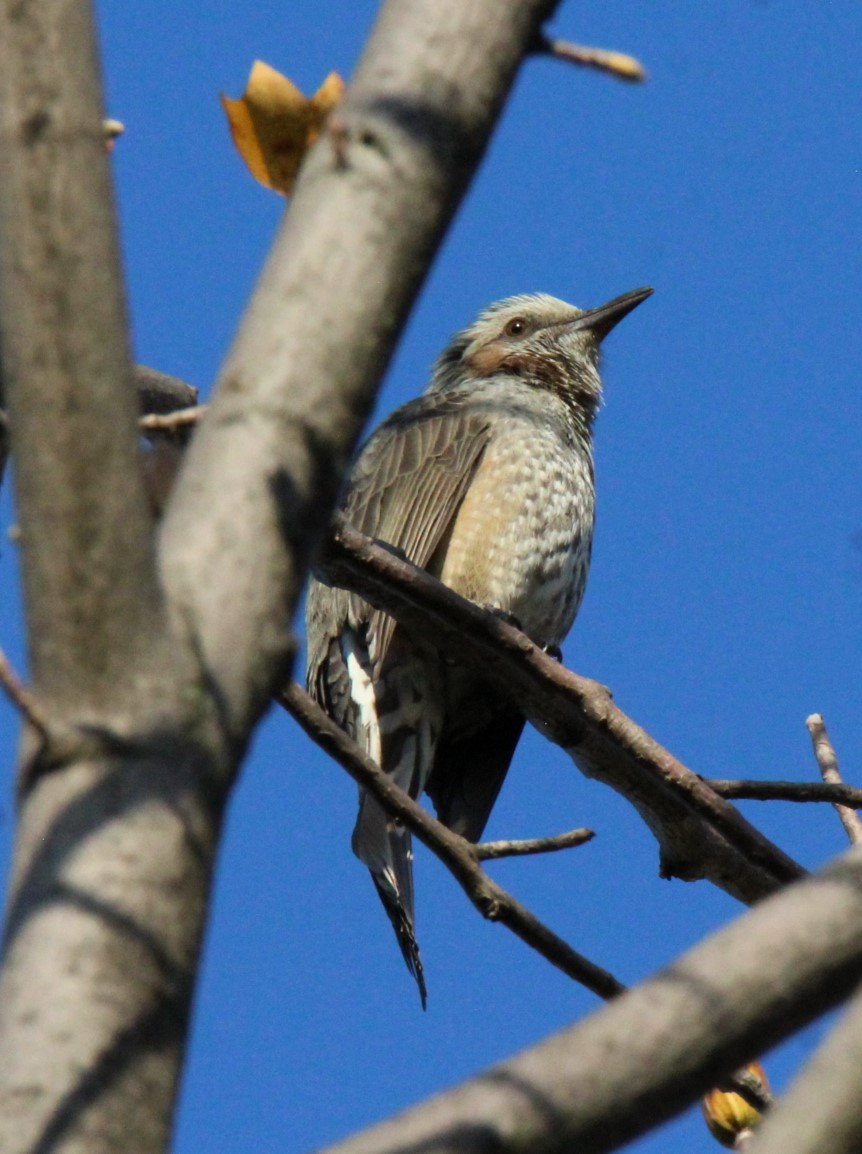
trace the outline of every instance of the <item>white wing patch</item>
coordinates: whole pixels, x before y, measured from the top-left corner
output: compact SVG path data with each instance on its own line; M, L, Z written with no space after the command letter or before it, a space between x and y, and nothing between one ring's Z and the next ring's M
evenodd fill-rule
M363 663L356 642L355 634L350 629L345 629L340 638L340 644L347 668L350 697L356 707L358 715L357 735L365 751L375 762L378 766L382 766L382 746L376 696L373 681L367 668Z

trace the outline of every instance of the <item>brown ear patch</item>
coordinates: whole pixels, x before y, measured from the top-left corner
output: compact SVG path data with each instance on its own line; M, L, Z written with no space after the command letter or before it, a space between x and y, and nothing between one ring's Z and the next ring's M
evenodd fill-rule
M493 342L478 349L465 360L465 366L470 374L479 378L485 378L498 373L504 373L534 382L540 386L565 389L568 383L565 370L554 357L524 350L514 350L500 342Z
M497 341L493 341L476 349L464 362L468 372L477 377L488 377L498 372L506 360L511 354L511 348Z

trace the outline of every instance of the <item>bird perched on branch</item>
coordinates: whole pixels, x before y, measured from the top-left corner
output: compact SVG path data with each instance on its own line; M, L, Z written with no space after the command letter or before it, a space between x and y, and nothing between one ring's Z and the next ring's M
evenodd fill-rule
M345 516L357 529L392 546L466 598L512 618L541 647L557 647L573 623L585 589L590 560L595 503L591 428L601 401L600 344L614 326L653 291L643 287L586 312L545 294L516 296L491 305L469 327L457 334L437 361L427 393L396 410L373 434L351 470L340 503ZM515 706L490 688L472 671L452 664L425 639L416 638L357 595L312 580L307 605L308 691L386 773L415 799L427 791L443 824L472 841L480 839L525 723ZM369 869L425 1006L426 990L414 926L411 836L373 797L361 791L352 849Z

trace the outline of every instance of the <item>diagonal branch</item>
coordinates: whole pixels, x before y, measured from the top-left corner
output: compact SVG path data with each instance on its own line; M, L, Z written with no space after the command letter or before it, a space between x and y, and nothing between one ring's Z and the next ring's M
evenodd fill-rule
M362 787L370 792L439 858L443 861L482 916L507 926L523 941L563 972L604 999L613 998L626 988L610 974L575 951L481 869L479 848L446 828L394 783L328 716L299 686L293 683L279 694L278 700L315 742L335 759Z
M290 660L289 627L310 559L324 533L341 475L411 303L482 154L519 65L556 0L386 0L341 111L344 133L341 161L324 135L306 161L291 207L224 370L209 416L195 436L156 537L138 462L135 378L129 362L107 174L90 3L31 0L0 4L1 366L18 474L34 687L49 708L59 700L98 731L101 751L40 776L21 804L0 980L0 1099L0 1147L6 1152L63 1147L118 1153L133 1135L138 1154L156 1154L167 1147L224 804L253 727ZM124 1062L105 1062L121 1046Z
M661 844L661 874L690 880L707 878L744 902L754 901L802 875L802 869L692 772L646 734L614 704L606 688L573 673L545 654L516 628L458 596L429 575L338 519L323 564L326 579L355 591L448 654L473 666L522 709L529 720L570 754L584 773L607 783L635 805Z
M676 1114L722 1078L723 1071L737 1067L847 998L862 978L862 849L856 847L817 873L781 891L682 956L652 978L609 1003L582 1022L398 1116L329 1148L324 1154L392 1154L409 1150L432 1154L512 1154L529 1149L548 1154L600 1154L615 1149ZM787 1150L779 1143L768 1150Z
M862 1147L862 1097L859 1093L859 1071L862 1066L862 992L857 991L843 1015L789 1088L779 1099L747 1148L751 1154L841 1154L857 1154Z
M483 154L493 124L522 60L558 0L443 0L411 4L390 0L381 7L371 38L338 111L338 134L323 133L305 159L288 213L219 380L208 415L195 436L162 525L162 578L175 606L197 639L205 666L218 669L225 725L238 738L265 707L274 686L283 680L283 640L300 595L306 567L320 545L343 472L371 406L376 388L430 261Z
M592 838L592 831L580 829L554 837L473 844L449 830L392 781L299 685L291 682L276 698L323 750L341 765L359 785L370 792L446 865L476 908L487 919L501 922L549 962L606 1001L625 992L625 987L611 975L582 956L540 922L481 869L479 862L520 854L544 853L583 844ZM722 1080L723 1086L739 1094L757 1108L764 1109L770 1104L764 1091L743 1068Z
M36 732L41 742L48 743L51 735L51 725L38 700L18 676L5 653L0 648L0 688L22 716Z

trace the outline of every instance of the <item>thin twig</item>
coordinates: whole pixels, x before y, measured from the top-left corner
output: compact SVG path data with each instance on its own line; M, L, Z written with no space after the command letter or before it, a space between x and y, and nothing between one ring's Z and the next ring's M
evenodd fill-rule
M721 779L703 778L704 783L722 797L735 800L780 801L799 803L823 803L840 804L855 810L862 808L862 789L845 784L775 781L767 781L751 779Z
M10 701L37 733L43 742L48 743L51 735L50 725L34 695L19 678L2 649L0 649L0 686Z
M648 75L642 64L635 57L616 51L586 46L559 39L544 36L540 38L536 51L552 56L562 61L598 70L624 81L639 83L647 80Z
M313 740L346 770L362 787L370 792L436 855L445 863L472 902L485 918L503 923L522 940L567 975L606 1000L624 992L625 987L608 972L578 953L487 875L478 862L475 846L446 828L390 780L298 685L291 684L276 698Z
M587 828L579 828L557 835L539 838L511 840L502 840L483 842L472 846L473 855L481 861L554 852L583 845L595 837L595 832Z
M207 410L207 404L201 404L168 413L162 414L150 413L139 418L139 427L144 432L169 432L187 428L197 424Z
M822 715L814 713L806 719L806 725L809 731L815 756L824 782L835 785L843 784L834 748L830 742ZM843 825L851 844L862 844L862 821L854 809L842 804L835 803L834 807Z
M624 992L627 988L608 972L578 953L539 920L510 894L490 878L479 863L482 850L498 845L511 847L563 841L576 835L593 834L588 830L577 830L552 838L475 845L446 828L390 779L299 685L291 682L276 698L318 746L340 764L359 785L370 792L446 865L473 904L485 918L502 923L524 942L561 971L605 1000L609 1000ZM764 1109L769 1103L767 1092L742 1070L723 1079L722 1086L738 1093L757 1108Z

